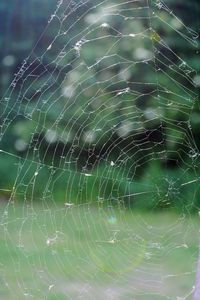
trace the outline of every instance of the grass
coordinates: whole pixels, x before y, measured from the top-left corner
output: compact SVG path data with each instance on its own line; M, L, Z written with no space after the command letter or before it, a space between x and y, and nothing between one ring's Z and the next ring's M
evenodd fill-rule
M195 279L195 272L198 250L198 217L188 217L169 212L151 213L101 207L96 208L88 205L82 205L69 207L41 205L37 204L33 206L1 206L0 249L0 299L60 299L125 299L155 299L177 299L191 294ZM191 295L186 299L192 299Z

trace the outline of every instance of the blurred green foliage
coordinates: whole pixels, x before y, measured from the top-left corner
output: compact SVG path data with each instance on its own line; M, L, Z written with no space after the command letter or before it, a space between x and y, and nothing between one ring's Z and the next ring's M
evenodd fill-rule
M11 189L14 185L17 198L29 200L43 199L54 201L81 202L115 203L119 205L135 206L149 209L175 207L192 211L199 206L199 191L197 178L199 177L200 120L198 91L199 87L199 41L195 33L199 31L200 4L194 0L189 2L167 0L163 3L158 1L149 2L150 8L146 9L145 1L137 3L117 1L124 18L114 9L110 12L111 2L88 1L87 5L78 0L67 6L65 0L59 8L59 2L52 0L42 2L38 0L16 1L2 1L0 5L1 28L0 33L0 42L3 46L0 51L1 69L1 148L7 154L1 156L0 185L2 189ZM184 184L191 181L195 184Z

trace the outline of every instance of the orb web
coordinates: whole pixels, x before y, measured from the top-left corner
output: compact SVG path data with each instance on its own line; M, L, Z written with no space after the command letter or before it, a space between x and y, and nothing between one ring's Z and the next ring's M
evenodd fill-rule
M191 211L198 211L199 181L198 175L199 159L199 149L196 143L199 121L198 91L200 80L197 69L190 63L189 56L182 57L180 48L182 43L189 53L198 56L198 34L171 7L171 1L97 1L71 1L61 0L54 4L54 9L36 42L13 77L1 100L1 162L5 161L12 176L8 186L2 178L0 188L7 200L1 206L1 238L7 259L0 259L1 273L1 292L5 299L90 299L192 299L198 248L198 217L191 216ZM6 55L4 65L12 64L13 56ZM184 264L178 261L182 256L188 258ZM12 269L12 274L8 270L7 263ZM9 146L5 141L9 136Z

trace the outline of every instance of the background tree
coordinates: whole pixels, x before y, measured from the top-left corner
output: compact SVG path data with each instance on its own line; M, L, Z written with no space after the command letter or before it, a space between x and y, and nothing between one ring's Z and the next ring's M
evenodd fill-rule
M138 180L137 187L140 193L140 184L149 183L149 172L153 174L153 178L159 177L160 171L166 178L166 171L172 177L187 169L187 176L193 178L194 166L198 167L199 139L199 108L197 90L200 86L198 40L200 6L198 2L182 3L182 1L156 1L135 3L131 2L124 4L119 1L120 6L109 9L111 3L86 2L74 1L70 6L64 2L31 0L18 2L17 0L10 3L3 1L0 7L0 13L2 18L1 37L2 48L0 55L2 63L1 89L2 93L1 118L2 148L9 152L50 166L67 168L66 161L70 161L70 169L107 175L112 186L114 177L122 181L116 188L116 195L135 193L136 186L132 186L133 181ZM108 175L106 165L107 161L119 162L120 167ZM170 182L161 182L163 199ZM9 175L3 177L4 185L14 181ZM173 203L176 193L172 192L166 202ZM5 167L4 173L9 164L3 159ZM152 198L159 204L156 193ZM146 10L147 3L150 7Z

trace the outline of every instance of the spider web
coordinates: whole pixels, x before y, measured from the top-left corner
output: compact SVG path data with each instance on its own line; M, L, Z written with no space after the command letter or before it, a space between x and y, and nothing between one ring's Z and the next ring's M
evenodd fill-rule
M198 209L198 183L199 151L193 131L193 118L198 123L198 89L200 81L197 71L187 60L175 52L173 43L184 43L189 51L198 54L197 33L170 9L166 1L72 1L60 0L55 5L55 9L40 37L13 78L1 101L1 155L3 160L11 162L13 177L9 190L2 181L0 189L9 196L9 200L1 209L1 233L9 263L13 270L12 278L9 278L5 260L0 260L1 272L1 293L5 299L191 299L196 269L198 246L198 220L190 216L191 207ZM4 141L13 131L18 137L14 142L14 148L7 146ZM183 268L177 260L182 253L187 253L188 260ZM177 209L178 213L171 213L169 222L168 213ZM153 214L159 208L163 214Z

